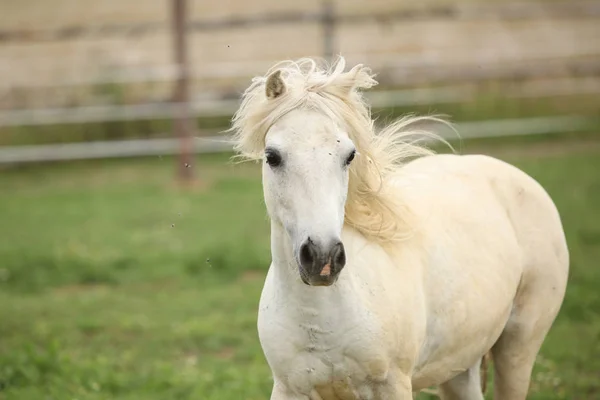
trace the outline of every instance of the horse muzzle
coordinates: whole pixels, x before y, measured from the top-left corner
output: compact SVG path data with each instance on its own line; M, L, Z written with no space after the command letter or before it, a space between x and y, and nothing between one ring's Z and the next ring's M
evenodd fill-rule
M324 246L316 243L310 237L301 245L299 253L299 265L301 278L304 283L311 286L331 286L337 279L346 262L346 257L344 247L342 242L338 240L334 241L331 245Z

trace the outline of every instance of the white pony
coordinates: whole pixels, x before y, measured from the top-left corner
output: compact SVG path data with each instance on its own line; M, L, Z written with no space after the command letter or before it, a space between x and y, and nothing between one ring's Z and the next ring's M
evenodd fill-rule
M359 65L346 72L342 56L329 70L308 59L278 63L263 77L255 78L245 93L232 125L237 150L245 158L263 160L264 199L271 222L272 261L260 300L258 326L260 342L274 378L271 400L384 400L411 399L413 393L438 384L442 399L483 400L479 374L481 359L490 351L495 367L495 400L525 400L537 353L563 302L568 275L569 256L559 214L550 197L536 181L515 167L485 155L435 155L406 138L433 134L408 129L423 118L402 119L377 132L360 91L377 84L367 68Z

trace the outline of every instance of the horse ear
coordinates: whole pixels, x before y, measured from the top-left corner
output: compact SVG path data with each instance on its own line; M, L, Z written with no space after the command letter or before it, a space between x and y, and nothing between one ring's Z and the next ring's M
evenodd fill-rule
M266 84L266 95L268 99L274 99L280 96L285 93L286 89L285 83L281 77L281 70L277 70L270 75L267 79Z

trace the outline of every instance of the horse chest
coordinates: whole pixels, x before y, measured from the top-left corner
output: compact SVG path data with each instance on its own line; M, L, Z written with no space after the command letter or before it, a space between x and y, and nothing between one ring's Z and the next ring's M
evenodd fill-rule
M289 309L271 306L261 309L259 315L259 332L263 349L276 378L283 381L296 392L313 397L315 390L323 400L335 399L350 400L369 399L373 398L371 384L385 379L389 365L385 356L385 352L381 347L381 333L371 320L368 314L357 309L349 310L332 308L325 310L319 307L299 306Z
M328 331L318 325L310 323L304 323L299 325L298 333L290 351L293 355L293 361L288 371L289 384L299 388L301 392L306 392L310 389L316 390L323 400L332 399L355 400L372 398L369 381L383 379L387 371L387 365L382 357L378 359L378 350L373 337L368 331L356 327L352 328L347 326L345 331L334 329Z

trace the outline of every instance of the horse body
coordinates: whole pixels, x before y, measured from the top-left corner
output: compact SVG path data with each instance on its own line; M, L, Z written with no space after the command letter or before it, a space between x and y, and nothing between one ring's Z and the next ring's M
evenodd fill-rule
M355 131L369 132L367 118L361 119L361 102L352 96L356 87L369 81L360 68L344 73L317 74L311 69L297 80L300 69L291 68L285 81L277 71L247 93L248 101L238 114L240 133L257 136L239 138L246 152L266 152L263 179L266 205L270 215L272 259L259 304L258 336L275 380L271 400L372 400L411 399L412 393L438 384L443 399L482 400L479 367L482 357L491 350L495 367L495 399L517 400L526 398L532 367L543 340L559 310L565 292L568 270L568 253L559 215L551 199L539 184L517 168L486 156L428 155L394 168L385 157L410 145L381 141L396 137L395 130L365 139Z
M273 227L274 262L266 279L259 312L259 331L262 345L279 384L306 395L316 392L323 399L374 399L394 374L399 381L410 378L413 391L441 384L474 367L496 342L506 328L514 325L535 339L544 335L559 309L561 296L552 295L564 291L567 276L567 249L556 209L546 193L531 179L521 172L499 161L485 157L431 156L410 163L397 183L419 221L420 234L391 253L367 240L351 228L344 229L343 240L347 244L349 264L332 290L300 285L289 264L293 263L283 230ZM556 300L548 304L547 295ZM476 374L472 381L480 384Z
M537 350L559 310L564 295L568 272L568 252L560 218L552 200L538 183L517 168L495 159L483 156L457 156L443 155L423 158L405 166L404 172L407 180L414 174L419 184L408 184L404 194L423 225L419 225L425 236L422 249L426 261L422 266L427 318L427 333L413 375L413 387L420 388L439 384L474 366L470 373L477 371L479 360L504 336L527 335L527 345L515 345L521 352L517 357L525 357L532 347ZM496 359L500 358L500 344L496 348ZM528 377L532 371L518 371ZM516 392L511 398L519 398L523 394ZM471 379L479 382L476 373Z

